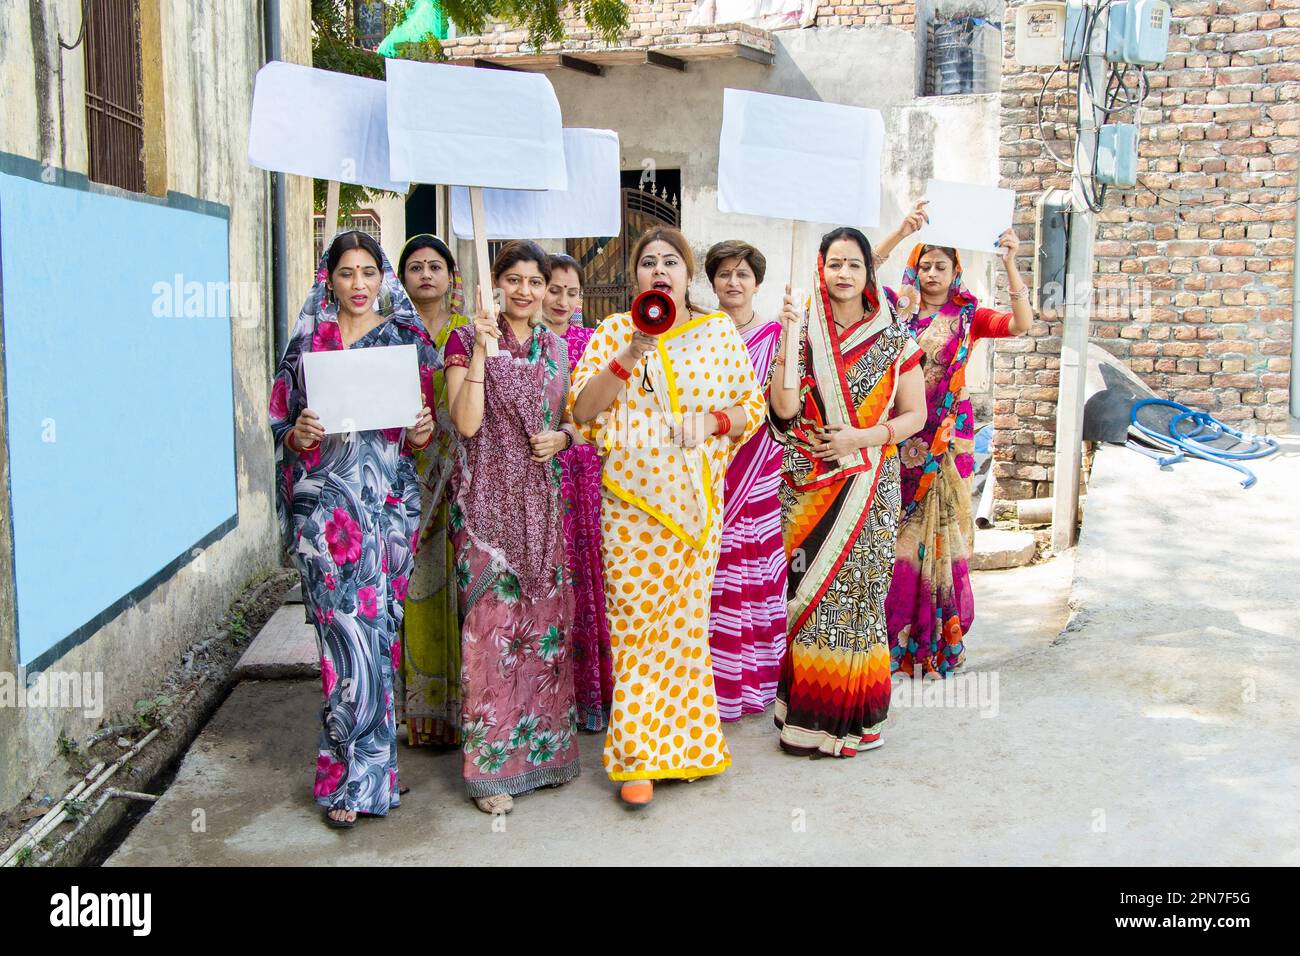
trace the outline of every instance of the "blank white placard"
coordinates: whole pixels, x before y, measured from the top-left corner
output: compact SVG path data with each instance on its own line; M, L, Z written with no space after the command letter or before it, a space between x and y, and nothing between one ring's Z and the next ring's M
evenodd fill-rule
M718 170L718 210L776 218L869 227L879 226L884 122L877 110L726 88Z
M390 179L385 84L381 81L273 60L257 72L252 106L248 154L249 163L259 168L401 192L408 190L409 182Z
M1002 254L996 239L1012 225L1015 201L1015 191L994 187L935 180L928 181L923 198L929 201L925 209L930 221L915 235L914 243L939 245L972 251Z
M417 351L415 345L403 345L310 352L303 355L307 404L319 417L326 432L330 434L345 432L408 427L414 424L422 407Z
M569 189L540 191L485 189L483 195L487 240L522 238L549 239L617 236L621 228L621 188L619 143L617 134L608 130L586 129L565 129L563 133ZM468 188L455 186L452 191L453 232L462 239L474 238Z
M548 78L541 74L386 59L390 175L420 183L520 189L567 189L560 106Z

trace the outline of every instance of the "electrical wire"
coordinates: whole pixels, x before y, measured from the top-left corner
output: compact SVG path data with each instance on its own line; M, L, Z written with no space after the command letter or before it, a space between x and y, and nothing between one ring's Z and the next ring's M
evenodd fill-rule
M1084 153L1084 116L1083 109L1086 89L1088 102L1093 102L1090 63L1092 34L1096 21L1100 15L1100 10L1085 4L1083 8L1083 39L1076 79L1076 107L1075 128L1076 132L1074 148L1075 174L1078 178L1079 188L1088 209L1096 214L1102 208L1097 199L1096 182L1096 141L1094 136L1093 162L1086 179L1079 167L1079 161ZM1095 116L1090 118L1095 124Z
M1148 89L1144 67L1138 67L1138 87L1141 94L1135 98L1129 90L1126 80L1129 64L1125 64L1121 71L1114 63L1110 67L1104 99L1094 105L1107 116L1133 109L1134 115L1135 139L1140 150L1141 122L1141 105L1147 95ZM1102 184L1093 212L1100 212L1104 204L1107 185ZM1091 188L1096 191L1096 184L1098 151L1094 146ZM1122 94L1124 103L1118 103Z
M1092 52L1092 35L1102 17L1112 4L1112 0L1106 0L1095 8L1084 6L1083 41L1077 87L1076 120L1076 157L1081 149L1084 127L1083 104L1085 87L1090 107L1095 111L1099 110L1107 117L1114 112L1120 112L1119 108L1113 108L1114 97L1109 104L1106 99L1110 96L1109 81L1099 101L1092 80L1089 58L1095 56ZM1080 187L1086 204L1092 212L1099 213L1103 210L1107 191L1107 184L1097 185L1097 147L1100 133L1095 112L1089 119L1093 139L1092 166L1086 179L1080 176Z
M1134 110L1134 122L1136 133L1136 140L1140 151L1142 128L1142 108L1149 93L1149 86L1145 67L1138 67L1139 90L1140 90Z
M1127 74L1130 65L1125 63L1121 71L1116 64L1108 64L1110 69L1107 80L1106 97L1107 104L1101 106L1102 111L1108 115L1140 107L1140 99L1135 99L1129 91L1124 78ZM1118 98L1120 91L1124 97L1123 102L1117 106L1113 105Z
M1093 30L1102 16L1112 4L1112 0L1106 0L1093 10L1085 5L1085 30L1081 61L1083 66L1080 70L1083 80L1087 83L1089 98L1095 102L1097 98L1092 85L1091 73L1086 67L1087 57L1091 55L1091 39Z
M1072 163L1061 158L1050 145L1045 135L1043 124L1043 101L1045 93L1052 79L1062 69L1058 63L1047 76L1037 98L1037 123L1040 138L1046 151L1059 166L1065 169L1073 169Z
M82 0L81 6L82 20L80 29L75 40L70 45L64 42L60 33L58 37L58 43L61 48L66 51L71 51L76 49L81 43L85 35L86 26L89 15L89 6L93 0Z
M1100 126L1097 121L1132 110L1139 150L1142 136L1142 107L1150 91L1146 68L1139 65L1107 63L1106 83L1101 97L1097 96L1088 62L1097 55L1092 53L1094 30L1102 28L1103 16L1109 9L1114 0L1106 0L1096 6L1085 4L1073 35L1067 42L1080 50L1080 59L1074 62L1075 122L1074 154L1069 163L1054 151L1045 135L1043 112L1044 97L1055 75L1063 69L1055 65L1045 79L1036 99L1037 125L1044 148L1059 167L1075 170L1083 149L1085 92L1094 113L1088 118L1093 141L1091 170L1078 174L1080 192L1087 207L1096 214L1103 210L1109 184L1097 183ZM1205 201L1198 203L1174 202L1164 198L1139 176L1136 181L1159 202L1173 206L1218 204ZM1226 203L1254 211L1254 206L1225 199ZM1136 74L1136 89L1130 86L1130 66ZM1070 67L1068 63L1064 68L1068 78Z

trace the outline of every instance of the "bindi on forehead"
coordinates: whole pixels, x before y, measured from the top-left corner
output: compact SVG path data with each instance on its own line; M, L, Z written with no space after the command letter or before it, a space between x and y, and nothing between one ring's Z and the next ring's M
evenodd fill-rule
M657 240L648 244L642 251L642 260L678 259L682 256L673 245L663 240Z

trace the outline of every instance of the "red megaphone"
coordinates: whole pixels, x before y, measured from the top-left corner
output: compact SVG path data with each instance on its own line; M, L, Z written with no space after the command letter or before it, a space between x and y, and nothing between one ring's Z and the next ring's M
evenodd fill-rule
M640 293L633 301L630 312L635 327L643 333L650 335L659 335L671 328L675 319L675 304L670 296L660 291L652 289Z

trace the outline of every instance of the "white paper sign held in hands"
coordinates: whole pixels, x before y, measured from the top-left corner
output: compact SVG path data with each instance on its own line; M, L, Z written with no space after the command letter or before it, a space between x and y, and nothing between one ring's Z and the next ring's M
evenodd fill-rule
M925 194L928 204L925 210L929 220L914 236L915 243L936 245L1001 255L1002 249L997 243L1001 234L1012 226L1015 201L1014 191L1001 188L936 180L928 180Z
M311 352L303 354L304 374L308 405L318 416L327 434L409 427L415 424L423 404L420 385L417 349L413 344Z

